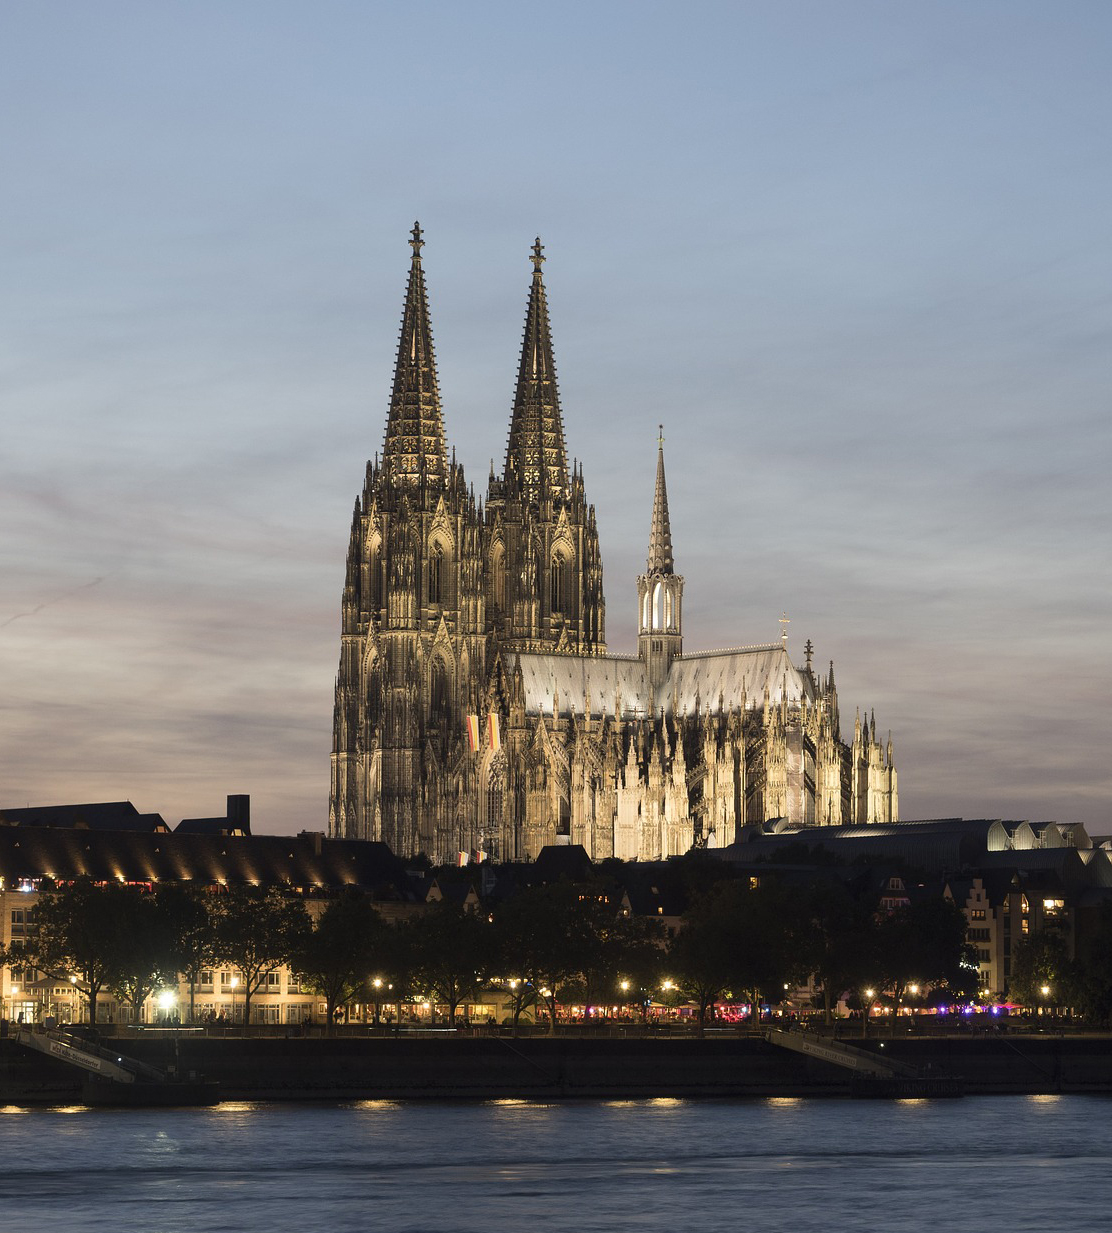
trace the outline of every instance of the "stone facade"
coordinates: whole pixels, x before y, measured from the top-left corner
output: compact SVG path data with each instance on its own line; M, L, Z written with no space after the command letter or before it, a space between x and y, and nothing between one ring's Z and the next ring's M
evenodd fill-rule
M897 782L891 743L877 740L875 720L856 719L851 743L841 740L834 672L815 673L810 642L803 666L793 665L785 643L684 655L682 640L683 578L674 571L661 436L646 571L637 581L638 655L607 656L601 558L594 508L587 500L582 469L567 461L539 240L532 250L533 273L504 469L489 476L485 507L447 449L421 255L421 231L416 228L383 455L368 464L362 493L355 503L342 605L342 643L335 695L330 832L335 837L382 840L403 857L423 852L437 862L481 852L497 860L532 859L546 843L581 843L593 858L654 859L733 842L744 825L781 817L799 825L896 822Z

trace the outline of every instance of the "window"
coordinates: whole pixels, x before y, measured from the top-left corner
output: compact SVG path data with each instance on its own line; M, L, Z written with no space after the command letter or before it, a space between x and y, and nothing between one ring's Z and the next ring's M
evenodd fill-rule
M370 610L378 610L382 603L382 557L379 543L376 539L372 544L369 555L367 571L367 602Z
M972 921L982 921L986 920L986 911L983 909L972 909L969 914L969 919Z
M504 613L507 607L506 594L506 583L505 554L500 544L493 551L491 559L491 598L493 611L496 615Z
M433 663L430 675L430 719L435 720L446 716L449 708L449 697L447 672L442 661L438 659Z
M444 566L443 551L440 544L434 545L430 554L428 566L428 603L438 605L442 603L443 581Z
M568 599L567 592L567 565L561 556L554 554L550 567L550 584L551 612L556 613L565 613Z
M260 987L263 989L272 991L281 989L281 972L276 970L266 973L265 978Z
M199 973L198 980L198 989L202 992L213 992L214 974L212 970L203 970Z

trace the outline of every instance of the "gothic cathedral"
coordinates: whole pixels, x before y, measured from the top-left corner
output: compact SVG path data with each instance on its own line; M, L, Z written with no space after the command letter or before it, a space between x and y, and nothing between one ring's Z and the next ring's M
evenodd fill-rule
M381 840L405 858L422 851L437 863L480 852L495 860L530 860L548 843L581 843L592 858L661 859L700 846L725 846L749 823L853 825L897 821L897 781L892 752L877 741L875 720L856 719L851 744L841 740L834 672L815 674L809 641L803 666L792 664L785 643L685 655L682 642L683 579L674 568L661 438L646 571L637 579L638 655L607 655L601 557L594 507L587 503L582 468L568 465L538 239L503 473L490 473L485 507L447 449L421 254L421 231L416 227L383 454L367 465L362 495L355 502L342 603L342 644L335 694L330 830L333 837Z

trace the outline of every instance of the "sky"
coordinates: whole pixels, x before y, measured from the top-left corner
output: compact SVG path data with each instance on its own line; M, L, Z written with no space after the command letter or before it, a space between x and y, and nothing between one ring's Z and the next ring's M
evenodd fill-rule
M834 660L845 736L858 706L894 737L902 817L1054 818L1112 834L1112 603L1109 586L1112 449L1112 5L1088 2L793 0L673 3L313 0L40 0L0 11L0 808L125 798L168 819L222 814L227 793L250 793L255 831L326 830L333 691L347 536L366 460L381 448L414 219L420 222L448 440L479 493L505 445L536 235L541 237L567 441L598 514L611 651L635 649L636 575L647 555L658 424L663 422L676 567L685 577L684 645L689 651L776 641L785 612L793 659Z

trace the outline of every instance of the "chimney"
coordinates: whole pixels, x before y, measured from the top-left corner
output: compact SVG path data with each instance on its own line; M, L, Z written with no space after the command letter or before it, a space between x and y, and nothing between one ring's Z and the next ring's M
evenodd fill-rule
M229 831L241 831L246 835L250 835L250 796L246 794L227 795L227 818Z

